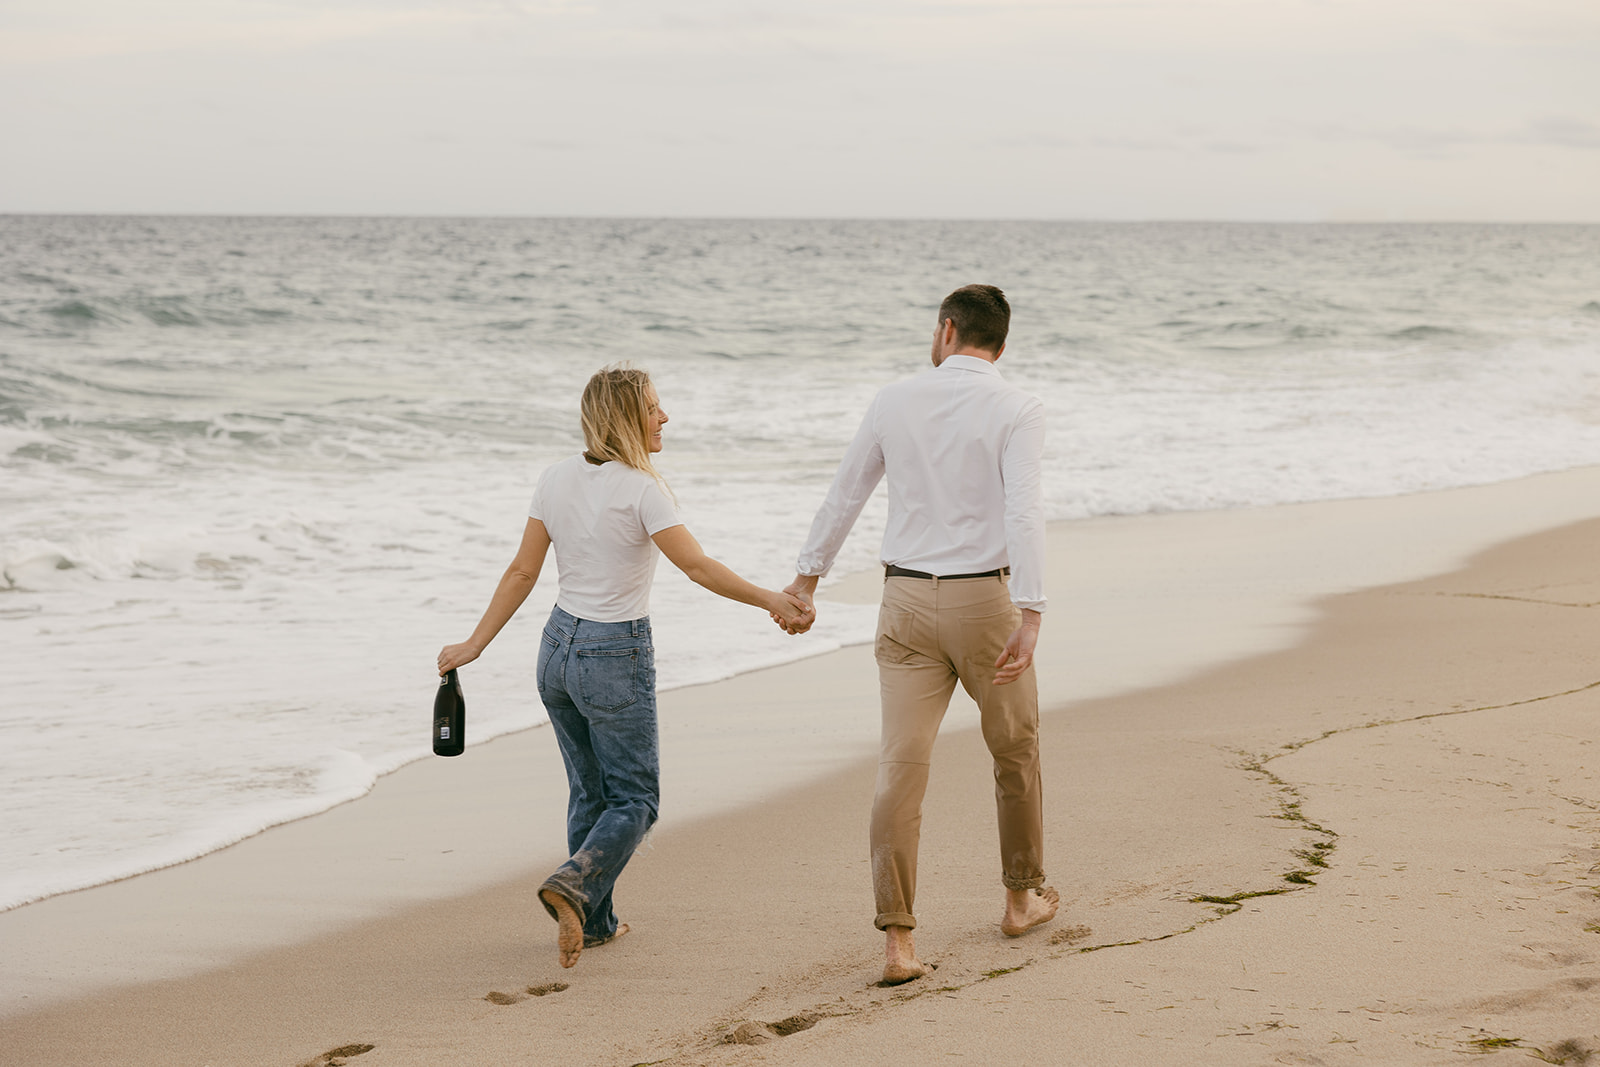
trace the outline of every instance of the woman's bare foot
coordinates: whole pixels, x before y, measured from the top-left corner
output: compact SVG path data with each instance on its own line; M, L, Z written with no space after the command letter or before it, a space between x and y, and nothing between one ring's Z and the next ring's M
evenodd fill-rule
M886 937L885 952L886 961L882 981L885 986L902 984L924 976L927 972L927 967L916 958L912 928L901 926L890 926L885 928Z
M1059 894L1055 889L1047 886L1029 890L1006 890L1006 903L1001 926L1002 933L1009 937L1017 937L1034 927L1047 922L1054 918L1059 907Z
M571 903L558 893L548 889L541 889L539 894L542 901L555 910L558 923L558 944L560 965L565 968L570 968L578 961L584 946L582 921Z

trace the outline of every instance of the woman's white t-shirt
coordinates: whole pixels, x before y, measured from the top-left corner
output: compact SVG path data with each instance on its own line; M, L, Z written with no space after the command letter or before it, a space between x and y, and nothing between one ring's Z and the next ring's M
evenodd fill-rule
M660 531L681 524L674 506L653 476L614 460L596 466L580 454L551 466L540 476L528 515L543 522L555 549L559 576L557 606L579 618L599 622L617 622L643 618L649 614L649 593L659 552L651 538Z

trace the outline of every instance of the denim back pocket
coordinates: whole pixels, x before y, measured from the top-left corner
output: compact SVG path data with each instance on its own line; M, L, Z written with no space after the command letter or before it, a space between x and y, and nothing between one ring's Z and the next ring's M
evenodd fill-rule
M607 650L576 650L577 695L586 706L601 711L616 711L635 703L640 697L638 670L640 651L637 647Z

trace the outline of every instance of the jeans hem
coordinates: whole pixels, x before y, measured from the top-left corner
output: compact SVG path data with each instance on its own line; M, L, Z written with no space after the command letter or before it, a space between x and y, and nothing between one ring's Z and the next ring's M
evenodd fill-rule
M582 903L576 899L568 889L552 880L547 880L540 887L537 894L539 901L551 918L559 921L559 916L555 908L545 900L543 895L547 890L560 897L570 905L578 915L580 924L587 923L586 909Z
M894 913L880 913L875 919L874 924L878 930L884 930L890 926L899 926L914 929L917 924L915 918L908 913Z

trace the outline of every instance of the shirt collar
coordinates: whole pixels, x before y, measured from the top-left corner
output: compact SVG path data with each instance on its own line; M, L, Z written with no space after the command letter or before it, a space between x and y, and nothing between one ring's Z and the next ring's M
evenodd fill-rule
M943 370L947 368L989 374L998 376L998 369L994 363L976 356L953 354L944 359L937 369Z

